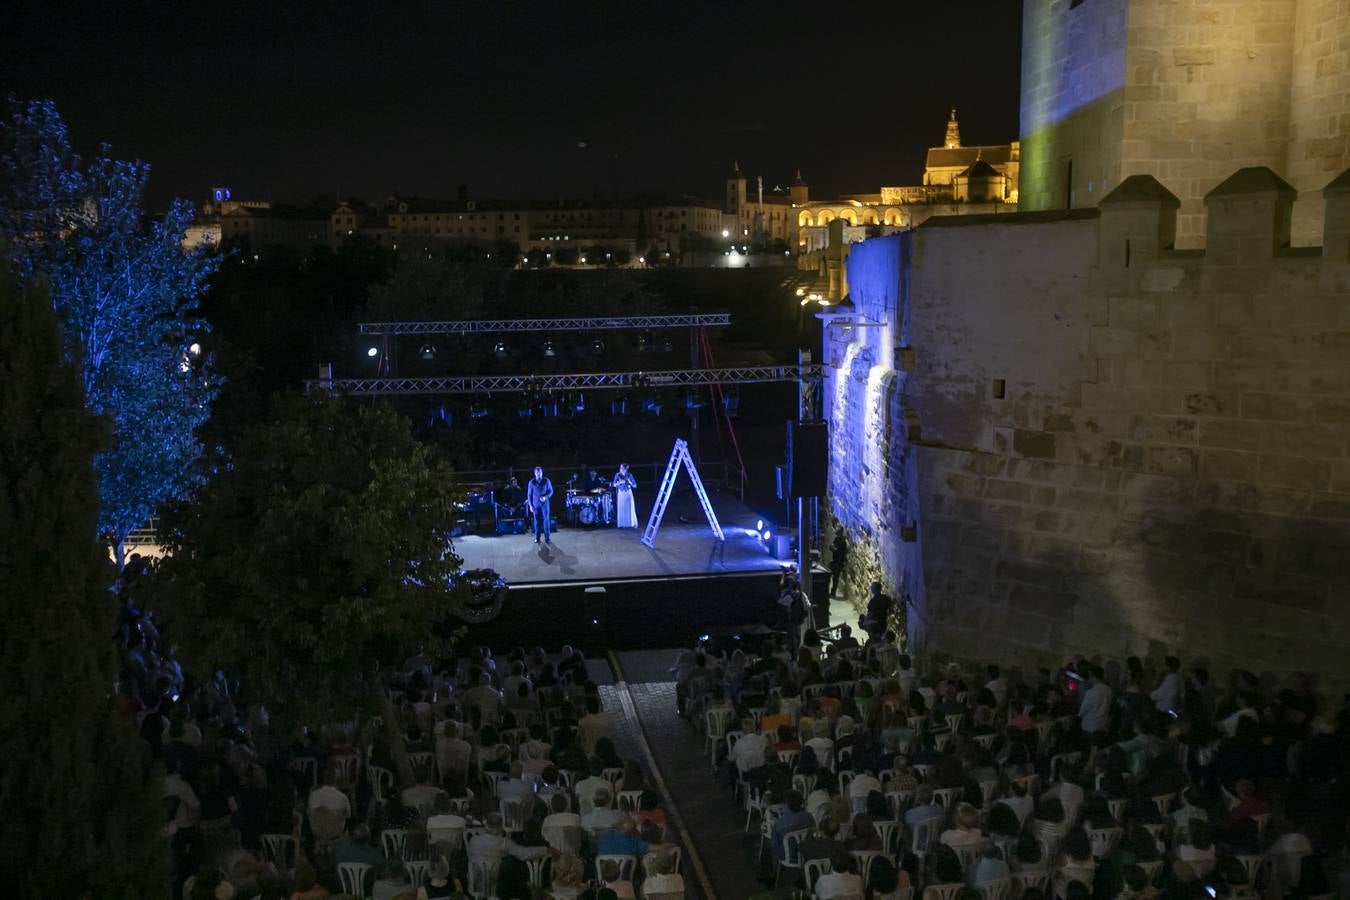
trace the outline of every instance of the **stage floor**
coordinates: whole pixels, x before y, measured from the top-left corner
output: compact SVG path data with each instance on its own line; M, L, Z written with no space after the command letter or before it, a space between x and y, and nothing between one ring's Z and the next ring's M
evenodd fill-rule
M736 574L761 574L780 570L788 562L775 559L752 532L758 518L734 498L716 497L712 501L727 540L716 541L694 496L686 495L672 498L652 549L640 543L647 518L639 518L639 528L563 528L553 534L552 545L536 545L532 534L491 536L467 535L454 539L454 550L464 559L464 569L493 568L513 587L539 587L578 582L594 584L647 579L698 578Z

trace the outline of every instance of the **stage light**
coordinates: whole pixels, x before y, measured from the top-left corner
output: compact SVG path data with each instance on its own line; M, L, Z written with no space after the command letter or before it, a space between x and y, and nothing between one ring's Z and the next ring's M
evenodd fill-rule
M595 338L591 343L591 351L592 355L599 356L603 355L606 349L605 342L600 338Z
M548 418L554 418L559 416L559 404L556 398L548 397L543 400L540 404L540 411L543 417Z
M763 519L758 519L756 525L756 532L762 531L764 528L764 524L765 524Z
M574 398L571 404L572 413L580 413L585 412L586 406L584 394L578 393Z
M667 338L663 343L663 350L668 353L673 352L674 348L674 344L671 339Z
M367 357L372 358L376 358L379 354L379 350L377 346L372 346L367 349L366 353Z
M494 355L498 358L506 358L508 354L508 349L506 343L502 341L497 341L494 346Z
M192 342L188 348L188 352L193 356L199 356L201 353L201 345L197 342Z
M685 396L685 406L686 410L697 410L703 407L703 401L699 400L696 394L691 392Z
M636 349L639 351L646 351L649 347L652 341L652 336L650 332L644 331L637 336Z
M488 417L489 411L484 403L475 402L470 405L469 415L471 419L476 419Z
M550 340L543 343L543 355L546 357L556 357L556 349L553 341Z
M772 539L772 532L768 530L763 531L761 536L763 540L767 542Z
M532 406L528 405L524 405L518 408L518 416L523 419L527 419L532 418L534 410Z
M626 397L620 397L611 401L610 411L613 416L627 416L629 413L629 399Z
M423 344L420 348L419 352L422 359L430 361L434 359L437 353L437 349L434 344Z
M660 416L662 411L662 405L656 397L650 397L643 400L642 408L643 412L651 413L656 416Z

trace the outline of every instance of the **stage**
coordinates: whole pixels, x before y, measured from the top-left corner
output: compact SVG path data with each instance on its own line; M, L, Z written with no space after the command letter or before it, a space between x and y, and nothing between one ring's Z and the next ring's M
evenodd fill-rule
M464 559L464 569L491 568L503 576L513 590L580 582L595 586L620 581L772 573L777 575L789 561L775 559L758 535L751 536L758 518L736 500L718 496L713 500L726 540L717 542L694 497L672 497L652 549L640 543L647 520L641 519L636 529L565 527L553 533L552 544L535 544L533 534L488 536L468 535L455 539L454 549Z
M645 516L637 529L565 527L553 533L553 543L536 545L532 534L491 536L467 535L454 539L454 550L464 559L464 569L493 568L506 579L510 589L501 614L493 622L473 626L473 641L495 646L571 643L589 651L689 645L708 629L770 622L777 613L776 599L779 576L789 561L776 559L754 531L758 517L733 495L714 493L710 497L726 539L717 542L691 490L673 496L652 549L641 544Z

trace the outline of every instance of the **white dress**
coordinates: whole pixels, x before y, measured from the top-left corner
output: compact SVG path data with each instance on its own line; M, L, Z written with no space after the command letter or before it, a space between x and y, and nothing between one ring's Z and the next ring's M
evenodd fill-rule
M618 528L636 528L638 524L633 493L635 479L629 474L628 476L615 476L614 483L616 498L616 524Z

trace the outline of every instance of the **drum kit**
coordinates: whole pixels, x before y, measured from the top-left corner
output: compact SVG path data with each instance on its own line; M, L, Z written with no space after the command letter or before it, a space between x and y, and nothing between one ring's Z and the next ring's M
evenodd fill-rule
M609 526L614 524L614 495L609 488L602 487L586 490L568 489L566 493L565 506L569 522L583 526Z

